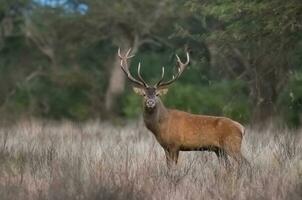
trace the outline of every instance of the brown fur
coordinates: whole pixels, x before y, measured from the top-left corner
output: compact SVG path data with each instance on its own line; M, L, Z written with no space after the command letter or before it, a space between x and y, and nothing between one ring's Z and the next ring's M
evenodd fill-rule
M133 56L130 55L131 49L128 50L126 54L122 56L119 48L118 53L121 60L121 68L127 77L134 85L134 91L138 94L144 97L144 119L146 126L155 136L160 145L164 148L168 166L171 166L172 163L177 163L178 159L179 151L191 151L198 150L202 151L206 150L215 152L219 159L222 157L226 164L228 163L227 154L240 163L241 159L247 163L246 159L241 155L241 143L244 132L244 127L240 124L228 118L200 115L195 115L180 111L165 108L159 97L167 92L167 87L172 83L177 80L188 65L190 61L188 51L186 54L187 59L184 64L176 54L178 70L171 80L164 82L164 68L162 68L162 75L160 80L153 86L149 86L143 79L140 72L140 62L138 66L138 79L135 79L131 74L129 70L129 66L126 61Z
M165 149L168 167L173 163L177 164L179 151L214 151L219 158L222 158L228 165L227 154L238 162L247 160L241 155L241 143L244 131L244 127L237 122L225 117L218 117L202 115L196 115L181 111L172 109L167 109L158 98L156 107L150 111L145 108L144 113L144 119L146 126L154 135L159 143Z

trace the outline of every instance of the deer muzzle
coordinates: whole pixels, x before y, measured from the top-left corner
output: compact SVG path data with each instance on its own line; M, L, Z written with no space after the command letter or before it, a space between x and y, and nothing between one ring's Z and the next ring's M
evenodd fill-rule
M146 100L146 107L149 108L154 108L156 104L156 100L154 99L150 99Z

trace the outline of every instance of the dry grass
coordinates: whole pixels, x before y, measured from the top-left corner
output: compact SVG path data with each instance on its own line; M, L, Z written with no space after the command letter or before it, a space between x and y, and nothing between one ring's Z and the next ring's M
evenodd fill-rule
M243 146L243 153L251 163L251 169L235 169L230 173L219 165L215 154L206 152L191 152L181 153L179 166L170 172L166 169L163 151L148 131L140 124L133 123L123 127L115 127L109 124L93 122L84 124L40 122L31 121L29 122L22 122L12 127L0 129L0 199L88 199L227 199L300 199L302 195L302 131L294 133L284 130L277 130L270 129L260 132L249 130L246 135Z

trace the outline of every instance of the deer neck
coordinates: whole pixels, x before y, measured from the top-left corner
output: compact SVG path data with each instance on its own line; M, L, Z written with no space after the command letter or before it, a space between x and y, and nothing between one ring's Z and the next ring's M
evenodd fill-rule
M144 112L143 115L145 124L147 128L155 134L157 134L159 131L160 124L168 117L168 110L164 105L160 99L159 99L156 106L152 109L150 110L146 108L144 108Z

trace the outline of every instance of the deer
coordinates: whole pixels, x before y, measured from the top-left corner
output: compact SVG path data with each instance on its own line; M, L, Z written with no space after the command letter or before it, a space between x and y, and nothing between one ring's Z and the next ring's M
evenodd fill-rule
M241 147L243 136L245 133L245 127L238 122L226 117L202 115L198 115L174 109L167 109L159 97L166 94L170 85L178 79L189 64L190 60L188 51L186 54L186 62L182 62L176 53L177 67L177 72L169 81L164 81L165 69L163 66L160 80L153 86L146 83L142 77L140 70L142 65L138 62L137 73L138 78L134 78L129 71L128 59L135 57L131 53L131 47L123 56L118 48L118 55L120 59L120 66L128 79L133 85L133 89L135 93L143 97L143 117L144 123L148 130L152 132L157 141L164 150L166 158L166 163L169 168L178 164L179 151L207 151L214 152L217 156L219 160L223 162L226 167L230 166L228 155L239 164L244 163L250 165L241 152Z

